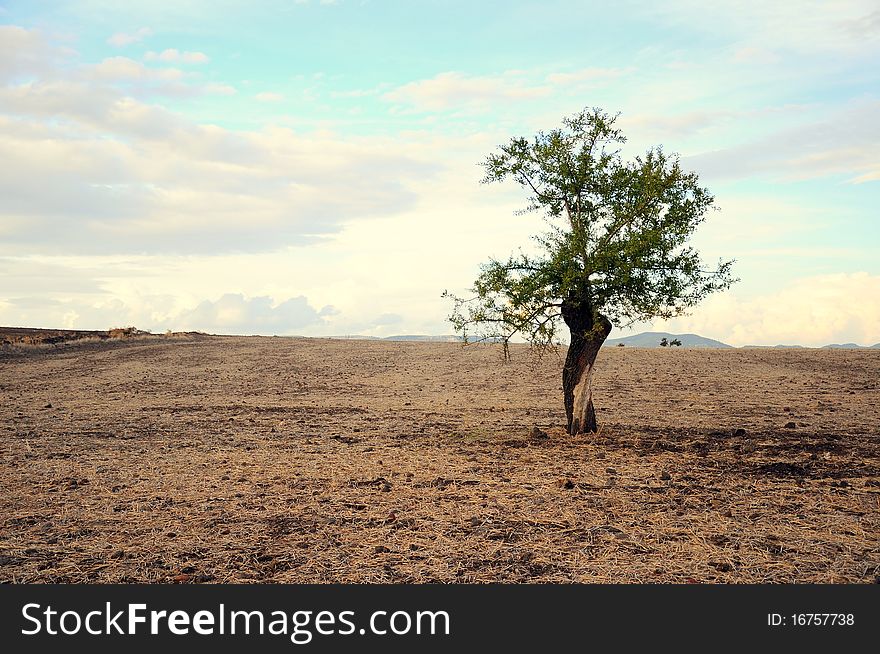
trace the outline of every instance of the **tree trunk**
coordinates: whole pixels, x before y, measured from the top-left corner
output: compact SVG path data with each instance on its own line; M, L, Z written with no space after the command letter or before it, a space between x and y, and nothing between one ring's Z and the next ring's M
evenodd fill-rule
M564 397L569 435L596 432L597 426L595 410L593 405L591 384L594 363L601 346L609 334L612 326L608 319L582 303L567 299L562 305L562 316L571 333L571 340L563 371L563 383Z

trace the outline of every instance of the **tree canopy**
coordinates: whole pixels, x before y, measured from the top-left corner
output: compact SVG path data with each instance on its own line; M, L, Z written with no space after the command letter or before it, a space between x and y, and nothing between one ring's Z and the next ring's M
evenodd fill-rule
M681 315L709 294L725 288L735 281L731 276L732 261L719 261L709 268L687 241L713 207L714 196L700 184L696 174L682 169L679 157L656 146L626 162L619 151L626 139L615 125L617 118L595 107L562 120L562 127L527 138L513 138L486 158L484 184L512 180L525 189L529 201L521 213L542 212L548 229L536 237L538 254L517 253L504 260L489 259L473 284L473 297L463 298L444 293L455 301L450 321L467 340L491 339L506 344L518 334L534 345L555 345L566 302L592 315L591 325L600 318L619 326L647 320Z

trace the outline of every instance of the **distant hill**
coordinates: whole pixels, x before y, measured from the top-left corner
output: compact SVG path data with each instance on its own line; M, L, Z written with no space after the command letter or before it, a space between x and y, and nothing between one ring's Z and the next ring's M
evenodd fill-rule
M681 341L682 347L697 348L732 348L732 346L713 339L694 334L675 334L663 332L645 332L638 334L616 339L608 339L603 346L616 346L621 343L628 347L651 348L660 348L661 339L665 338L670 342L674 339Z

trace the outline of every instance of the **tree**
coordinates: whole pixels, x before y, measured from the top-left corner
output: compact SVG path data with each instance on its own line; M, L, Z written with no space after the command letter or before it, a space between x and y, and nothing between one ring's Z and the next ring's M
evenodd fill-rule
M670 341L669 345L672 347L679 347L683 344L682 343L679 339L676 338L671 341Z
M667 347L669 344L668 340L666 337L662 337L660 341L660 346L663 347Z
M537 254L520 251L505 260L490 259L482 268L468 299L444 292L455 304L449 319L465 341L484 340L502 343L508 357L510 340L519 334L543 353L560 345L559 326L563 321L569 332L569 343L562 376L568 432L572 434L597 431L591 384L594 361L613 324L624 326L637 321L678 316L713 292L725 289L735 281L729 274L733 261L721 261L709 270L687 241L713 205L713 196L699 184L696 173L683 171L678 156L666 154L660 146L624 162L618 147L626 139L615 125L617 117L593 108L564 119L560 128L530 138L513 138L484 160L484 184L512 180L526 191L529 203L521 213L542 212L549 229L535 237Z

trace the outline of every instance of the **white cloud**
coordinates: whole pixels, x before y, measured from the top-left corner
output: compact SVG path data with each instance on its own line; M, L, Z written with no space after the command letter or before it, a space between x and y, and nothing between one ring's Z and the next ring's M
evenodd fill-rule
M751 297L739 297L735 290L709 298L692 316L654 323L654 327L675 332L693 332L712 337L736 346L751 345L799 344L809 346L820 346L832 343L855 342L866 346L880 342L880 276L864 272L806 277L795 281L779 291Z
M200 64L209 62L210 60L208 56L202 52L180 51L176 49L166 49L161 52L149 51L143 56L146 61L177 62L191 64Z
M761 65L772 65L780 62L781 58L778 54L767 48L754 46L744 46L735 50L733 54L734 61L742 63L751 63Z
M430 79L414 81L389 91L382 96L386 101L411 106L419 110L434 111L462 109L479 110L487 110L501 102L539 98L550 94L550 88L545 85L531 85L518 74L514 72L498 76L469 76L455 72L443 72Z
M282 94L273 92L262 92L258 93L254 96L257 101L269 103L279 102L285 98Z
M100 63L91 68L92 75L98 79L109 81L136 81L145 80L180 81L185 77L185 73L180 69L172 68L155 69L146 67L141 63L126 57L117 56L105 59Z
M863 40L876 40L880 39L880 10L874 10L874 11L856 18L847 19L840 22L843 31L850 34L856 38Z
M183 330L198 330L224 334L267 334L289 335L297 333L297 331L323 322L323 316L333 313L333 307L327 306L319 311L310 306L306 297L302 296L294 297L277 304L268 296L247 298L242 294L227 293L216 301L205 300L192 310L175 317L175 323Z
M143 27L131 33L118 32L112 35L107 41L107 43L116 47L122 47L143 41L146 38L152 35L152 30L148 27Z
M17 296L30 297L32 306L38 301L34 296L41 294L55 295L86 294L97 294L102 292L102 285L98 279L102 271L97 268L73 269L69 266L50 261L35 260L27 258L0 257L0 276L4 281L1 293L10 297ZM43 297L39 301L49 303L58 301Z
M786 51L808 56L851 55L863 53L869 39L877 45L880 31L880 20L874 0L837 0L831 3L820 0L779 0L773 3L762 0L741 0L725 3L713 3L710 9L700 0L673 0L669 2L647 4L645 10L649 17L663 24L686 24L706 37L727 40L734 38L743 47L751 46L762 49L770 47L777 51Z
M648 113L629 114L621 116L620 123L629 134L636 130L648 133L655 137L680 139L716 126L720 123L728 122L742 116L736 112L725 110L707 110L690 111L679 113Z
M859 184L872 181L880 181L880 170L877 170L858 176L852 179L852 183Z
M61 65L64 61L75 53L69 48L50 43L39 30L29 30L13 25L0 25L0 84L16 79L42 75Z
M227 84L215 83L208 83L202 87L206 93L214 95L229 96L237 94L237 89L233 86Z
M579 87L590 86L594 86L605 83L618 78L625 74L628 71L618 68L609 68L590 67L571 72L558 72L547 75L547 82L553 85L562 86L575 86Z
M875 178L880 172L880 123L876 118L880 109L880 101L866 99L856 101L825 115L821 119L780 129L755 140L712 152L706 152L686 158L687 165L708 177L717 179L753 177L761 175L787 179L805 179L833 175L847 175L854 181L864 182Z
M216 127L195 125L160 108L109 93L74 95L69 85L53 89L29 89L19 97L11 93L5 106L23 113L15 117L0 117L0 191L4 198L0 213L5 229L2 249L7 252L199 252L273 249L338 231L345 221L402 211L414 202L411 181L431 175L437 164L427 158L413 156L387 138L340 139L328 134L299 134L281 127L241 134ZM60 104L69 124L51 123L59 115L46 100ZM46 114L33 114L37 107Z

